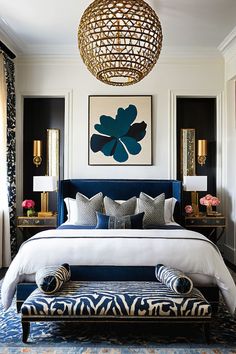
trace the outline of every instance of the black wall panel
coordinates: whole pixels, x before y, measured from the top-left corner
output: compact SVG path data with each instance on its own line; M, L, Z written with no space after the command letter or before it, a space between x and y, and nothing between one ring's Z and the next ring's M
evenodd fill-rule
M63 179L64 161L63 153L64 149L64 117L65 105L64 98L24 98L24 114L23 137L23 199L33 199L36 203L36 210L40 211L40 192L33 192L33 176L37 176L46 175L46 166L47 130L49 128L53 128L60 129L60 179ZM41 165L37 168L33 163L33 140L42 140L43 144L43 160ZM49 210L57 211L56 193L51 191L49 194Z
M208 193L216 196L216 98L177 97L177 178L180 179L180 132L181 128L195 128L195 135L196 139L195 143L196 147L196 175L208 175ZM208 152L206 164L202 166L197 163L197 139L206 139L208 143ZM190 200L190 193L184 193L185 204ZM198 194L200 197L206 194L206 192L202 192Z

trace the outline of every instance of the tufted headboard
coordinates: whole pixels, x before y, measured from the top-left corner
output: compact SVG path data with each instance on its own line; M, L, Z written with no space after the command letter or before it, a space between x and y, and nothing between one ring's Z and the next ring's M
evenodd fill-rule
M90 198L99 192L102 192L104 196L107 196L113 199L126 200L134 196L138 197L141 191L153 197L155 197L164 192L166 198L175 197L178 202L175 209L174 216L177 223L180 219L180 215L182 195L182 182L175 180L142 180L138 179L136 180L132 179L127 180L107 179L71 179L60 181L58 197L58 226L66 220L66 207L63 199L67 197L75 198L77 192L79 192Z

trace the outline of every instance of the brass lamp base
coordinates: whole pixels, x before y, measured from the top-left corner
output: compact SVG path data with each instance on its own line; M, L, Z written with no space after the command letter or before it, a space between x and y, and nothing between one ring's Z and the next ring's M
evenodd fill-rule
M41 210L42 211L38 212L38 217L48 217L53 216L53 212L49 211L48 210L48 192L45 192L41 193Z
M53 212L49 211L47 212L38 212L38 217L49 217L53 216Z
M199 214L198 196L198 193L194 191L192 191L191 194L191 202L193 210L193 214L196 216L200 215Z

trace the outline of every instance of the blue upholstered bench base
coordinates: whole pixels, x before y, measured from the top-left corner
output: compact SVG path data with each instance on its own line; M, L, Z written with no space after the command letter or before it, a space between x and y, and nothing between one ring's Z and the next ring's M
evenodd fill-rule
M61 291L52 295L43 294L39 289L33 291L23 304L21 309L23 330L23 341L26 343L29 331L29 323L32 321L84 321L91 320L98 321L107 320L111 321L118 320L133 320L164 321L168 320L183 321L197 321L203 323L207 323L211 318L211 307L199 290L195 289L188 295L179 295L174 292L161 283L155 282L138 282L126 281L104 282L82 281L71 281L66 283Z

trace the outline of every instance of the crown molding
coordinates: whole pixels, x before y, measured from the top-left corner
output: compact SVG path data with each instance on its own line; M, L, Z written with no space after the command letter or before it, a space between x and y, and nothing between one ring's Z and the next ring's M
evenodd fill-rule
M69 45L67 46L53 46L53 48L50 46L40 46L40 50L38 46L35 46L34 50L31 50L18 56L16 61L18 65L37 64L43 65L50 64L62 64L80 65L84 65L80 56L78 48ZM215 48L197 47L164 47L158 60L158 64L194 64L196 65L200 63L206 62L210 62L214 61L222 62L223 58L219 51Z
M202 58L200 57L206 58L219 57L220 53L218 49L214 47L209 47L189 46L164 46L161 53L166 57L170 56L187 57L193 57L198 58L196 57Z
M32 62L36 63L37 62L62 62L69 61L75 63L81 62L76 39L73 44L63 45L64 44L59 45L55 44L51 45L34 45L28 44L22 41L1 16L0 18L0 36L5 43L17 54L17 62L21 63ZM171 46L173 47L163 46L160 57L158 61L160 63L179 63L194 62L198 63L199 61L220 60L222 55L220 50L214 47L203 47L189 46L185 47Z
M0 18L0 37L2 41L6 45L8 46L10 50L11 50L17 55L23 54L25 46L25 45L15 34L8 25L6 21L1 17Z
M84 66L84 65L78 51L77 55L70 55L66 54L62 55L21 55L17 57L16 62L17 65L71 65Z
M218 49L222 54L224 57L226 61L228 61L233 57L236 55L236 27L234 27L234 28L225 38L218 47Z
M199 63L199 61L208 61L217 60L221 61L222 60L222 56L218 49L214 47L198 47L194 46L182 47L171 47L165 46L167 47L163 47L160 57L159 62L163 63L176 62L184 62L182 63L190 62L194 62Z

